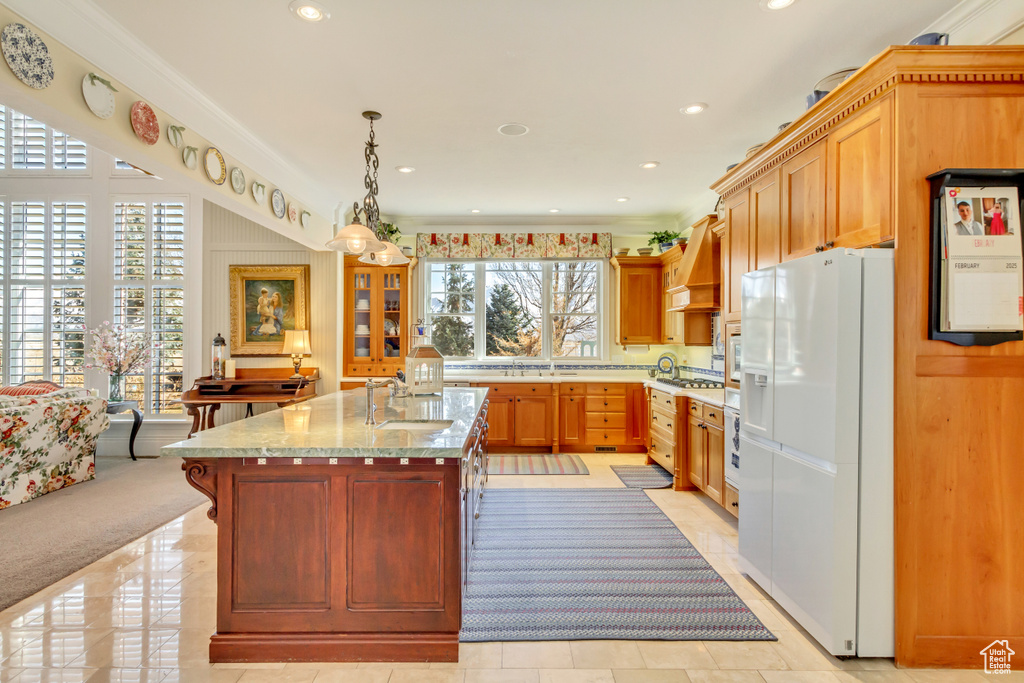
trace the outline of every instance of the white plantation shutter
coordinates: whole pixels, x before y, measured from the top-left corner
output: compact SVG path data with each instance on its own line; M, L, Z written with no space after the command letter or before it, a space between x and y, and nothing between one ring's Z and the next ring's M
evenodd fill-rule
M47 139L48 131L46 125L19 112L10 110L10 132L11 168L19 170L47 170Z
M180 287L155 287L152 291L153 296L152 329L155 342L159 344L159 348L155 349L152 362L153 412L180 412L181 408L168 406L169 402L180 400L182 388L184 365L184 290Z
M146 278L146 239L147 205L143 203L116 202L114 209L115 231L115 278L121 280L141 280Z
M84 387L85 317L85 289L82 285L67 286L52 286L51 293L50 341L51 353L51 381L67 387Z
M52 243L51 256L54 279L73 280L85 279L86 233L86 205L81 202L54 202L52 206Z
M7 169L7 155L6 157L7 149L7 108L0 104L0 170Z
M152 275L154 279L165 280L182 280L184 276L184 260L185 246L184 219L185 207L183 203L156 203L153 208L153 254Z
M56 170L79 171L87 170L87 147L85 143L57 130L52 130L51 142L52 146L52 168Z
M41 279L45 276L46 259L46 203L41 201L34 202L11 202L9 249L10 265L9 272L12 279Z
M23 285L19 284L10 286L8 352L9 384L17 384L36 379L45 379L46 325L45 321L46 309L44 297L45 289L42 285Z

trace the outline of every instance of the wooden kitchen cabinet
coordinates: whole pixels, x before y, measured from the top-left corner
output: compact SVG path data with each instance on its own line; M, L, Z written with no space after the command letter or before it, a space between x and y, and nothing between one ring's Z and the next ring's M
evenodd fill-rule
M525 395L516 397L514 411L514 431L513 444L517 446L533 447L544 446L551 446L553 442L552 418L555 398L551 396L539 396Z
M781 260L786 261L805 256L823 248L826 242L826 157L827 141L823 139L797 154L783 164L781 174L782 208L781 233Z
M752 185L751 192L751 225L749 235L749 244L748 272L778 264L781 260L781 196L780 169L777 168Z
M730 198L726 204L726 216L727 226L723 233L722 272L722 284L721 303L723 321L740 320L741 310L741 276L749 271L750 198L750 189L748 188Z
M404 370L408 343L408 266L383 267L359 264L357 256L345 256L345 313L344 367L346 376L393 376L399 370Z
M827 138L827 214L825 247L858 248L893 239L891 214L893 189L892 179L893 165L892 137L893 97L889 96L866 108L830 132Z
M588 415L586 411L586 402L584 396L571 395L567 396L561 395L559 399L559 421L558 440L560 446L579 447L583 446L585 442L585 431L588 425Z
M722 506L725 487L724 472L724 434L722 410L716 406L689 399L688 428L688 476L692 484L703 491L711 499Z
M684 249L675 246L673 249L659 257L662 263L662 335L661 344L684 344L684 334L685 336L683 313L676 311L671 311L673 295L670 290L683 284L682 279L681 261Z
M513 432L514 424L513 419L515 408L515 398L511 396L496 396L489 393L489 405L487 417L489 428L489 445L494 446L508 446L513 445Z
M646 345L662 343L662 313L663 297L661 263L657 257L615 257L611 262L616 271L616 280L618 300L616 309L617 333L617 343L624 345Z

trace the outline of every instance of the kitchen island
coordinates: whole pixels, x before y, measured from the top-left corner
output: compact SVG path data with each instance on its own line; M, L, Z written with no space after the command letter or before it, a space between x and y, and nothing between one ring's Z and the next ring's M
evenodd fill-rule
M485 470L487 389L447 387L442 396L390 398L386 389L375 391L376 425L364 425L367 401L365 388L341 392L211 429L161 450L163 456L183 458L187 481L211 499L208 516L218 524L217 631L211 637L210 662L351 661L457 661L463 583L481 472Z

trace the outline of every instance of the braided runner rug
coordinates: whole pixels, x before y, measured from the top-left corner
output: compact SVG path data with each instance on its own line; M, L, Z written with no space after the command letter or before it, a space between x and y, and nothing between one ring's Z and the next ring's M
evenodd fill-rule
M484 495L463 608L461 642L612 639L665 640L777 640L642 490L620 489L490 489Z
M573 454L539 454L537 455L490 455L488 463L488 475L497 475L516 474L523 475L589 475L589 470L580 456Z
M610 467L627 488L654 489L670 487L673 482L672 476L661 467L654 465L614 465Z

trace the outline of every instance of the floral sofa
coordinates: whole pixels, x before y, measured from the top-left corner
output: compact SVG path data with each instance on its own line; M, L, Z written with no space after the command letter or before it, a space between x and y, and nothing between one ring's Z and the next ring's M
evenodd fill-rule
M95 478L94 461L98 437L109 425L105 400L92 396L82 389L62 389L41 395L4 395L4 389L0 389L0 509L28 501L49 492Z

